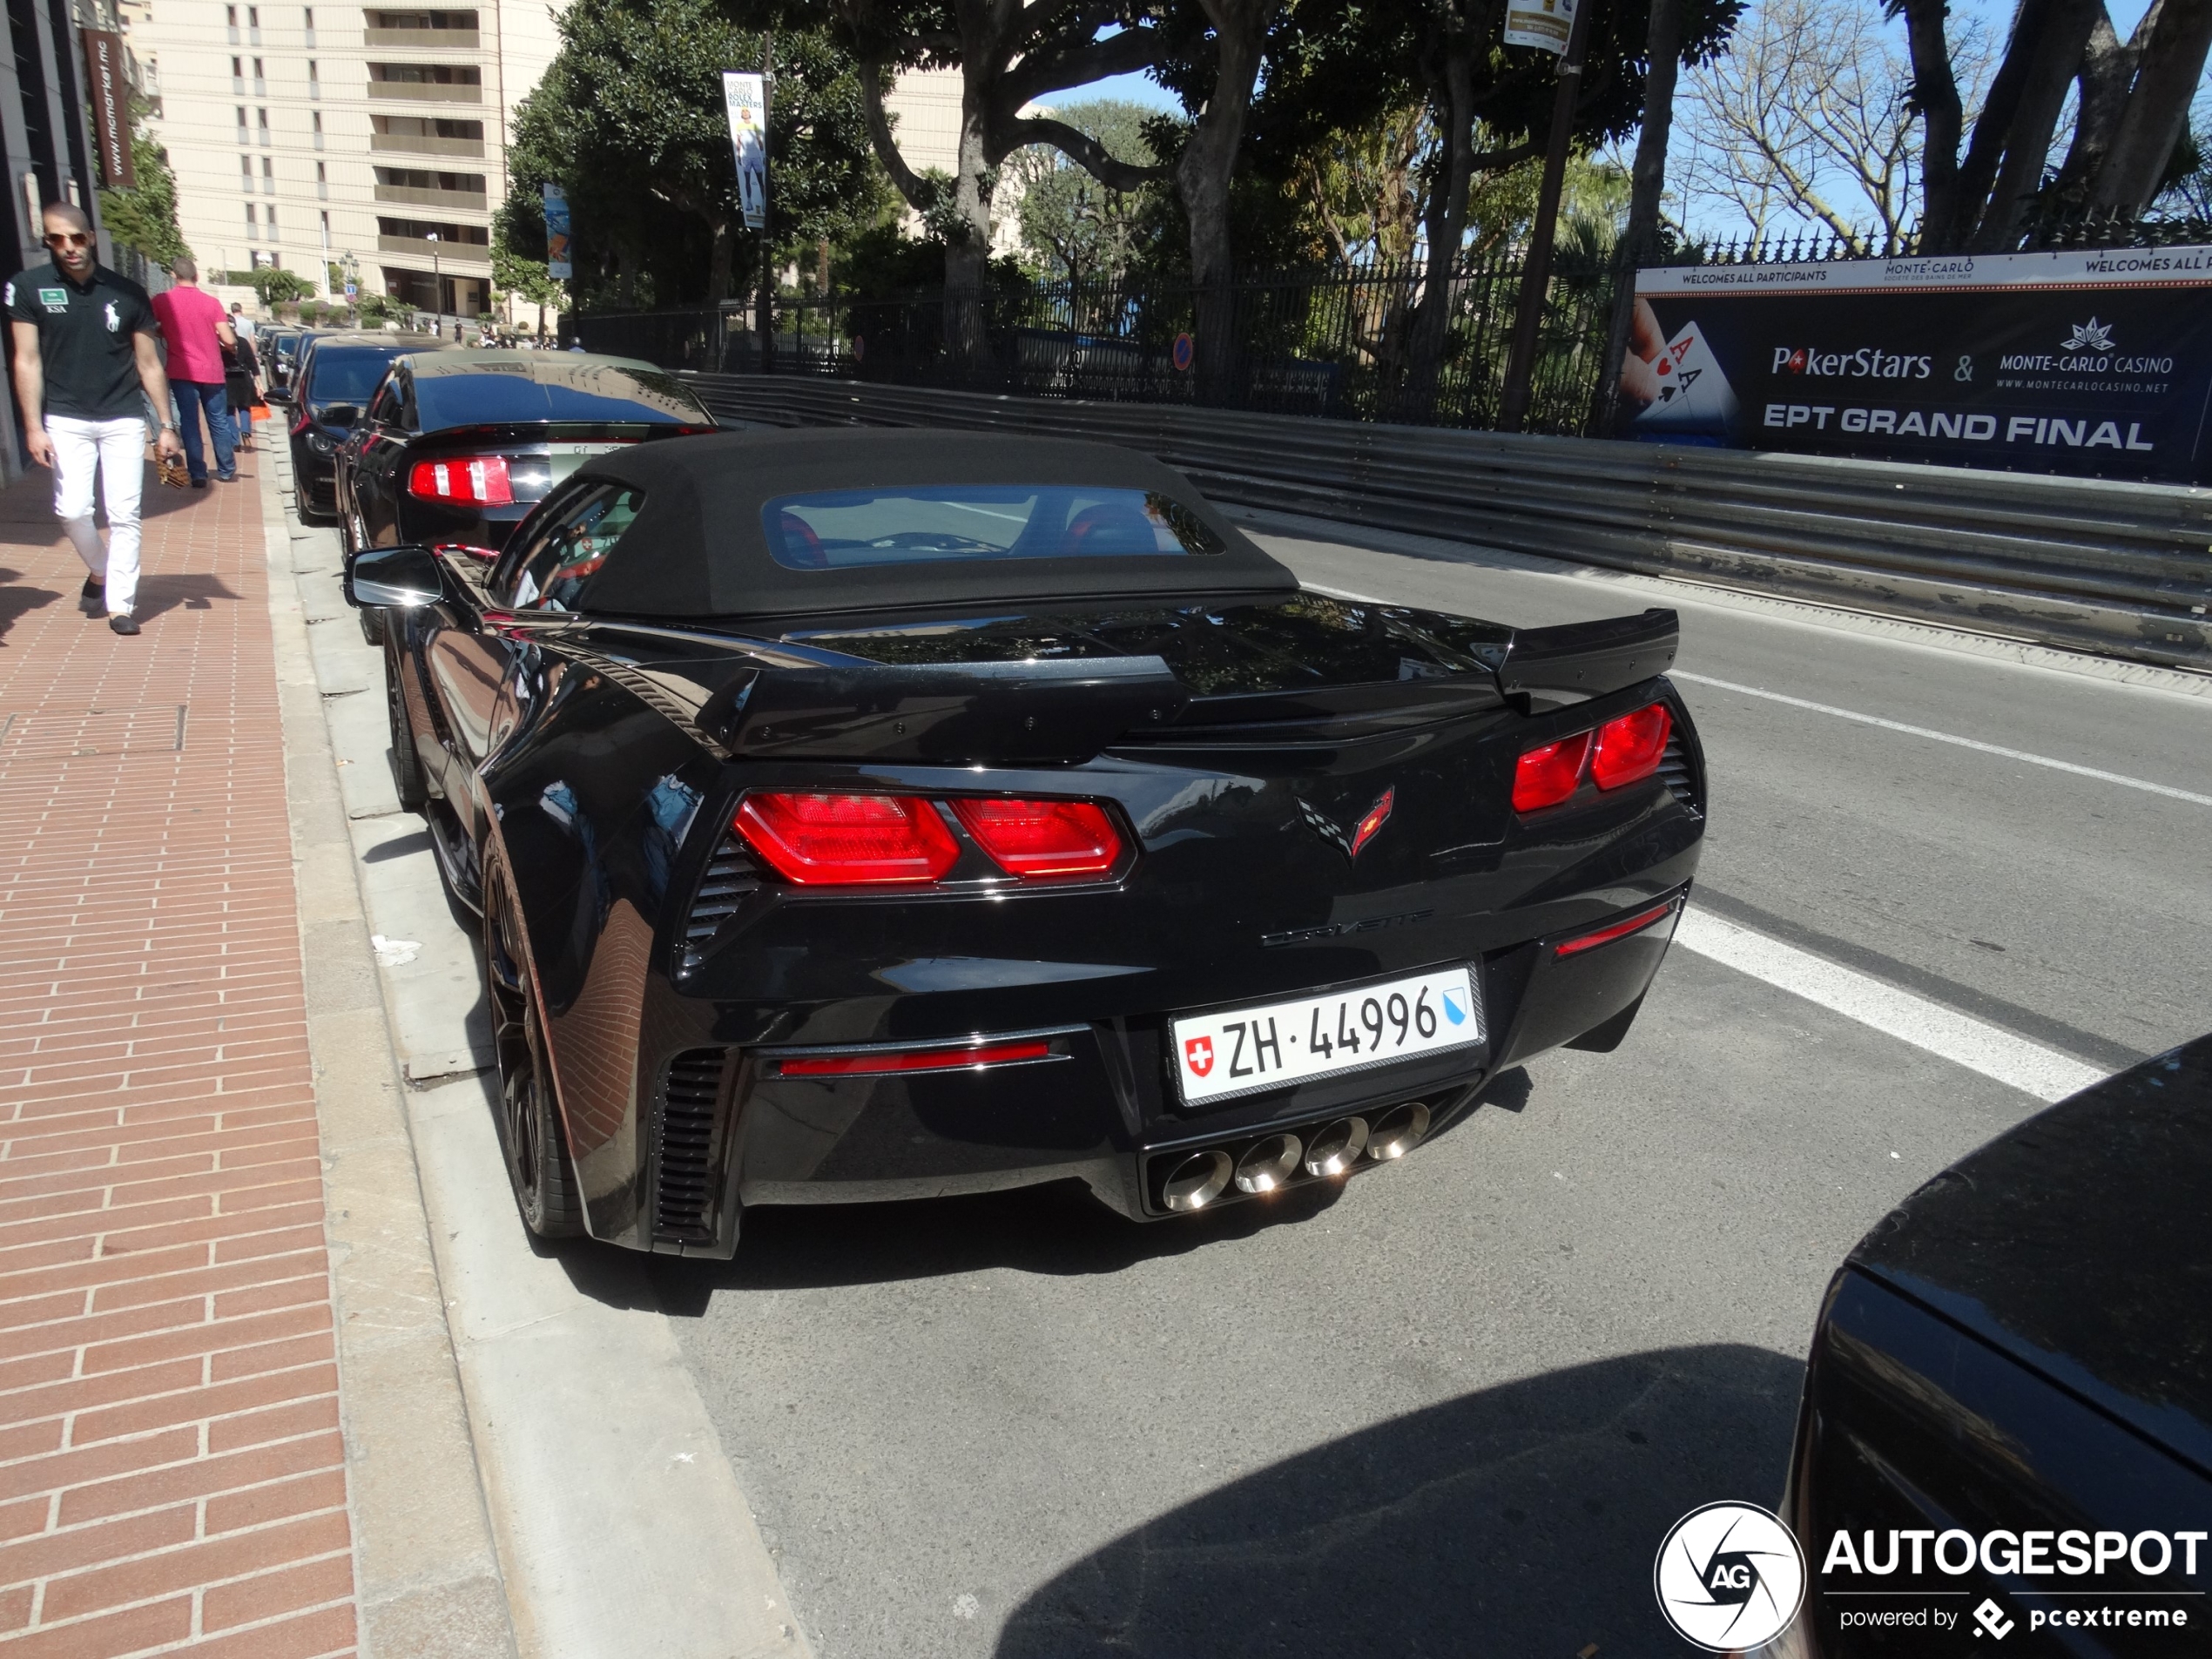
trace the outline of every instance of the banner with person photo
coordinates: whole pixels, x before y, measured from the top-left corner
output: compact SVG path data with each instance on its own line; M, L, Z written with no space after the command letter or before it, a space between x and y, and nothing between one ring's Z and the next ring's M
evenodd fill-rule
M2212 480L2212 248L2187 247L1772 265L1674 266L1639 273L1630 347L1623 361L1615 435L1634 439L2144 481L2199 482Z

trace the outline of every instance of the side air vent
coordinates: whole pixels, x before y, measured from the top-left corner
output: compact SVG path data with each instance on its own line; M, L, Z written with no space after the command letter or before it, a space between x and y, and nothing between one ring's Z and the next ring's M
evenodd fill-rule
M731 1051L721 1049L703 1049L683 1052L671 1063L663 1092L654 1233L657 1239L684 1244L712 1244L717 1209L715 1123Z
M1696 779L1677 727L1670 733L1656 773L1681 803L1695 811L1703 811Z
M733 836L725 835L709 862L686 921L684 942L687 963L696 961L723 924L760 885L757 866Z

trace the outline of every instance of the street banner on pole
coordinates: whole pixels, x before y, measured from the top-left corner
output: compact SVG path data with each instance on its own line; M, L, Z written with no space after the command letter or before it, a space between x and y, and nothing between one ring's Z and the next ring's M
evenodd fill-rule
M766 78L759 73L725 71L723 76L727 113L745 225L753 230L765 226L767 217Z
M1634 325L1622 373L1615 435L1662 442L2144 481L2212 482L2212 246L1652 268L1637 273Z
M549 276L556 280L570 280L573 275L570 207L563 187L548 182L543 187L543 215L546 227Z
M1504 44L1533 47L1561 56L1566 50L1579 0L1508 0L1503 39Z
M88 91L102 182L112 189L135 187L134 164L128 114L129 91L125 69L125 50L121 35L112 31L86 29L81 30L86 58Z

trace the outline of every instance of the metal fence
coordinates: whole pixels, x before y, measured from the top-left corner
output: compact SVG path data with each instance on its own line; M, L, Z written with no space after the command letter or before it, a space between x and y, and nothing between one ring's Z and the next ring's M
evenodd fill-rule
M1184 469L1217 500L1651 574L1683 577L2147 663L2212 672L2212 493L2193 489L1689 447L1304 420L1222 410L981 395L785 375L695 375L692 381L718 416L753 423L905 425L1096 437L1137 448Z
M928 290L886 297L787 295L776 302L772 370L904 385L1116 401L1207 405L1262 412L1482 428L1496 424L1523 265L1519 253L1456 264L1434 293L1423 262L1258 274L1234 283L1217 307L1191 283L1136 279L1008 283L974 292ZM1540 337L1529 421L1531 430L1580 434L1590 427L1618 274L1609 257L1562 255L1554 264ZM764 368L751 315L738 307L577 317L575 335L590 349L639 356L670 368L738 373ZM1439 349L1420 350L1423 306L1444 307Z

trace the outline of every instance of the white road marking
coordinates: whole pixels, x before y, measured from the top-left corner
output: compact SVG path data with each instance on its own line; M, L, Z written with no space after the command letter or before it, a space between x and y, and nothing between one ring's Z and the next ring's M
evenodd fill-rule
M2207 806L2212 806L2212 796L1940 732L1677 669L1669 671L1671 678L1898 732Z
M2046 1102L2054 1103L2102 1080L2108 1074L2068 1055L1872 977L1719 918L1694 906L1683 914L1674 940L1686 948Z

